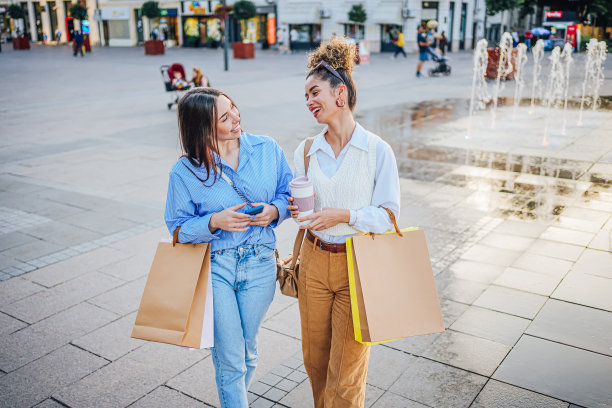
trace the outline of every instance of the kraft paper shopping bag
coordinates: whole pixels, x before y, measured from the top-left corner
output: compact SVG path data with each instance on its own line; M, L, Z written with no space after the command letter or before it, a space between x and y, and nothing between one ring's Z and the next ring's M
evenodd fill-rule
M146 284L131 337L195 348L213 347L213 334L212 281L210 275L210 247L209 243L191 244L178 244L178 227L172 240L163 240L159 243Z
M444 325L424 232L416 228L400 229L392 216L396 231L383 234L357 236L347 239L347 255L352 313L356 340L364 344L370 345L407 337L444 331Z

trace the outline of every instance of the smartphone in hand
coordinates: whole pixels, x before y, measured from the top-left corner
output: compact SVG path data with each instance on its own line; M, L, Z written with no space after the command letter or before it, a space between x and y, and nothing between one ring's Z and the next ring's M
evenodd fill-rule
M255 215L260 213L263 211L264 207L263 205L258 205L260 206L253 207L245 211L245 214L251 215Z

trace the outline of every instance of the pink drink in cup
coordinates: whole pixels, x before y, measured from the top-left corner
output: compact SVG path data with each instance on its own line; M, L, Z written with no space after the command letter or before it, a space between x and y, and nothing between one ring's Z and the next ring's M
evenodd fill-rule
M299 206L298 207L299 214L297 219L313 214L314 210L314 192L313 183L306 175L295 179L290 182L290 186L292 197L294 198L293 205ZM296 220L300 226L310 224L311 220L300 222Z

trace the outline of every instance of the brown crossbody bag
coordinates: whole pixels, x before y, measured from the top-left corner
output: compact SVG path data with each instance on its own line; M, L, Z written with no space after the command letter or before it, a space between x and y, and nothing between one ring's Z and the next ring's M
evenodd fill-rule
M278 252L276 253L277 257L277 278L282 294L297 298L298 294L299 264L299 255L306 230L304 229L299 229L296 237L292 254L283 259L279 259ZM306 156L315 138L308 138L305 143L304 150L304 161L305 175L307 175L310 157Z

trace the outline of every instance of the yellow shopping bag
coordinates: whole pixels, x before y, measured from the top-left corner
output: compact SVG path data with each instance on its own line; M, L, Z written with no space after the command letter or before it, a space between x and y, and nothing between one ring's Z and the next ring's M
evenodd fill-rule
M417 228L399 229L392 212L388 210L396 231L379 234L369 234L347 238L347 256L352 315L354 328L355 340L366 345L372 345L408 337L445 331L424 232Z

